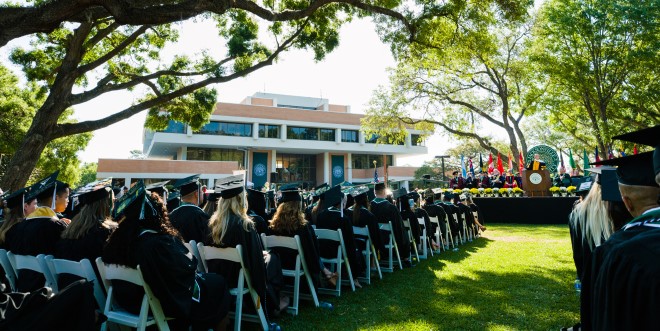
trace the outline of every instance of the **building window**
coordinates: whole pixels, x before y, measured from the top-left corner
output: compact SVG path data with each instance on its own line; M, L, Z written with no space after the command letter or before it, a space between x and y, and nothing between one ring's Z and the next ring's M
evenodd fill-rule
M353 169L371 169L374 167L373 163L374 159L377 163L376 164L377 167L383 167L383 155L359 154L352 154L352 165ZM388 166L392 166L393 162L392 154L386 156Z
M186 133L186 125L180 122L170 120L166 129L158 131L158 132L171 133Z
M287 127L287 139L311 140L319 140L319 128L295 127Z
M259 127L259 137L262 138L280 138L280 126L278 125L268 125L260 124Z
M211 121L205 125L199 130L194 133L198 134L221 135L227 136L231 136L248 137L252 136L252 124L246 123L241 123L221 122Z
M335 141L335 129L322 129L324 128L320 129L320 140L323 141Z
M368 137L365 137L365 143L375 144L377 143L395 145L393 144L400 145L404 145L404 142L402 141L394 143L390 143L388 137L386 136L381 138L381 136L376 134L373 134ZM378 140L380 139L381 141Z
M291 154L277 153L276 162L277 167L276 171L278 175L276 179L271 181L278 183L297 183L302 184L303 188L310 188L315 186L316 180L316 155L296 154Z
M239 150L229 149L209 148L205 148L187 147L187 160L208 161L235 161L239 163L239 167L244 167L244 152Z
M411 145L414 146L425 146L425 142L424 140L420 140L420 135L418 134L411 134Z
M342 130L341 132L341 136L342 142L350 142L355 143L359 142L359 135L357 130Z

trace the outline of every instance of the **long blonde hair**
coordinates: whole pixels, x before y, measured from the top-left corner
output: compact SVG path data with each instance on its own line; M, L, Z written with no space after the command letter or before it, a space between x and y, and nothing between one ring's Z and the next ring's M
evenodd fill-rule
M81 238L91 230L99 225L107 229L113 229L117 227L117 223L112 220L111 213L113 202L113 198L111 194L106 198L83 205L80 211L62 233L60 238L67 239L77 239Z
M212 240L214 244L218 245L222 244L224 236L226 232L230 215L233 214L239 217L243 220L243 227L246 232L251 228L255 227L252 221L247 214L247 204L245 191L244 191L238 195L228 199L222 198L219 199L215 213L211 217L209 224L211 231Z
M589 192L583 201L577 204L574 208L569 217L570 222L573 227L579 227L582 231L582 240L587 241L592 248L600 245L610 237L613 232L613 221L609 214L607 206L607 202L602 200L601 192L602 190L601 185L594 181Z
M277 210L269 227L277 232L292 233L308 223L305 219L302 210L301 210L299 201L290 201L279 204Z

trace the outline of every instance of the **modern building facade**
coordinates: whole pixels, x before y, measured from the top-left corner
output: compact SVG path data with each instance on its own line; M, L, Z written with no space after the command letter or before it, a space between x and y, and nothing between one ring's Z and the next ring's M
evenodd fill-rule
M386 179L407 185L407 181L412 179L416 167L397 167L397 158L409 155L427 154L427 149L419 140L420 133L412 130L403 144L376 144L376 137L367 137L360 130L360 121L365 115L351 113L350 106L329 104L328 99L265 93L256 93L239 104L227 103L218 103L208 123L196 132L183 123L171 122L166 130L156 132L145 129L143 141L146 160L131 160L99 159L97 177L114 177L129 183L139 179L150 181L181 178L193 174L202 173L201 178L212 188L216 179L231 175L245 168L248 181L259 187L267 184L299 183L307 189L325 182L333 185L344 182L361 183L373 182L376 171L381 182Z

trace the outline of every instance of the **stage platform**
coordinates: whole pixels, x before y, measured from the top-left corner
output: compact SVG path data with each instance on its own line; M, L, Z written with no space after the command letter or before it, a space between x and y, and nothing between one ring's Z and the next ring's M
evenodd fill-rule
M503 197L485 198L473 198L474 202L480 209L486 225L489 223L508 223L531 224L568 224L568 217L574 204L578 197L527 197L513 198Z

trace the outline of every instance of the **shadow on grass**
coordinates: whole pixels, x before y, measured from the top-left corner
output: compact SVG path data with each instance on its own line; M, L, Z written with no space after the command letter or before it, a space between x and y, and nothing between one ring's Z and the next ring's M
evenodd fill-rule
M415 267L396 271L392 274L384 274L382 280L375 279L373 283L353 293L347 287L340 298L321 296L319 300L331 302L335 306L334 310L316 309L308 302L301 301L302 308L299 317L285 316L276 321L286 330L504 330L555 330L578 321L578 298L571 289L571 281L575 273L564 263L559 267L546 267L539 265L528 267L489 267L479 253L486 254L492 244L500 239L502 234L525 238L530 229L516 226L497 226L504 232L495 233L493 239L482 237L459 247L459 251L447 251L424 260ZM564 238L566 228L552 226L549 230L545 228L532 229L537 235L551 240Z

